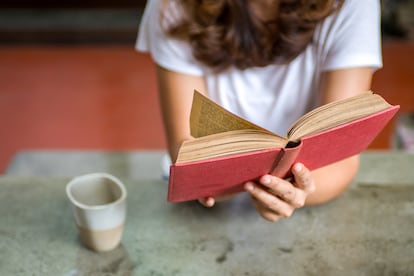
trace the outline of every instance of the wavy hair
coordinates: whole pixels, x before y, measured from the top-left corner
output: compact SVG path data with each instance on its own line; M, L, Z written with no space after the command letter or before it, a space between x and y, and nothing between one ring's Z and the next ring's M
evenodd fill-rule
M272 64L281 64L289 62L298 56L311 42L317 24L341 7L345 0L206 0L171 0L178 4L180 19L173 24L168 26L165 30L168 35L177 39L188 41L192 47L193 55L197 60L211 68L215 72L219 72L233 66L241 70L252 67L262 67Z

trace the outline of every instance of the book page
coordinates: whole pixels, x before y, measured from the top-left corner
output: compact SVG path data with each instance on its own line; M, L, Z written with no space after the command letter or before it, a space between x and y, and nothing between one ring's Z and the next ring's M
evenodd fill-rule
M236 130L209 135L190 140L186 140L181 146L176 162L177 163L183 163L192 161L196 161L225 156L269 149L285 147L288 141L286 139L261 130L247 129L240 130Z
M391 105L385 101L382 97L369 91L355 96L323 105L306 114L297 120L288 133L289 140L295 141L305 136L320 132L364 117L389 108Z
M190 118L191 135L195 138L233 130L248 129L255 129L264 131L270 133L270 132L233 114L201 94L197 91L194 91L194 95L193 100Z

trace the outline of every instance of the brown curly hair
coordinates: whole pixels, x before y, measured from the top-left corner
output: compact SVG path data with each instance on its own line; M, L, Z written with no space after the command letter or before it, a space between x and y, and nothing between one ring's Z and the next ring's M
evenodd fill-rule
M180 19L165 29L166 33L173 38L188 41L192 47L193 55L197 60L211 68L214 72L219 72L233 66L239 69L244 69L252 67L261 67L272 64L281 64L291 61L301 53L312 40L315 28L319 22L340 8L345 0L256 0L252 1L244 0L175 0L180 10Z

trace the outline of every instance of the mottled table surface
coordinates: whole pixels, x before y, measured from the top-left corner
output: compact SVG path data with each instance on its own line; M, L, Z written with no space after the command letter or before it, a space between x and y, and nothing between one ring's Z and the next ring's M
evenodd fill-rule
M98 254L83 248L79 242L64 188L70 178L51 176L23 176L9 175L0 177L0 275L414 275L414 154L388 153L368 153L363 155L360 173L346 193L340 198L322 206L299 209L291 218L275 223L266 222L255 212L247 196L242 194L230 202L222 203L211 209L206 209L193 202L188 203L172 204L166 202L166 182L157 179L120 177L126 185L128 192L128 209L127 222L121 246L112 252Z

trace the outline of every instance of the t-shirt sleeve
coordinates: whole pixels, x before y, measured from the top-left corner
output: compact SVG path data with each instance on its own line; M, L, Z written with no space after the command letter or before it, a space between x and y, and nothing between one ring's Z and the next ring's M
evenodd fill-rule
M380 4L379 0L345 0L341 10L336 14L330 16L321 26L320 32L321 38L320 42L324 46L322 51L324 56L320 65L322 71L367 66L372 67L374 70L382 67L381 38L380 19Z
M192 55L191 49L189 44L185 42L170 38L163 31L161 27L161 20L160 16L162 1L158 0L152 0L147 2L140 24L135 49L142 52L149 52L154 61L160 66L169 70L181 73L193 75L202 75L202 68Z

